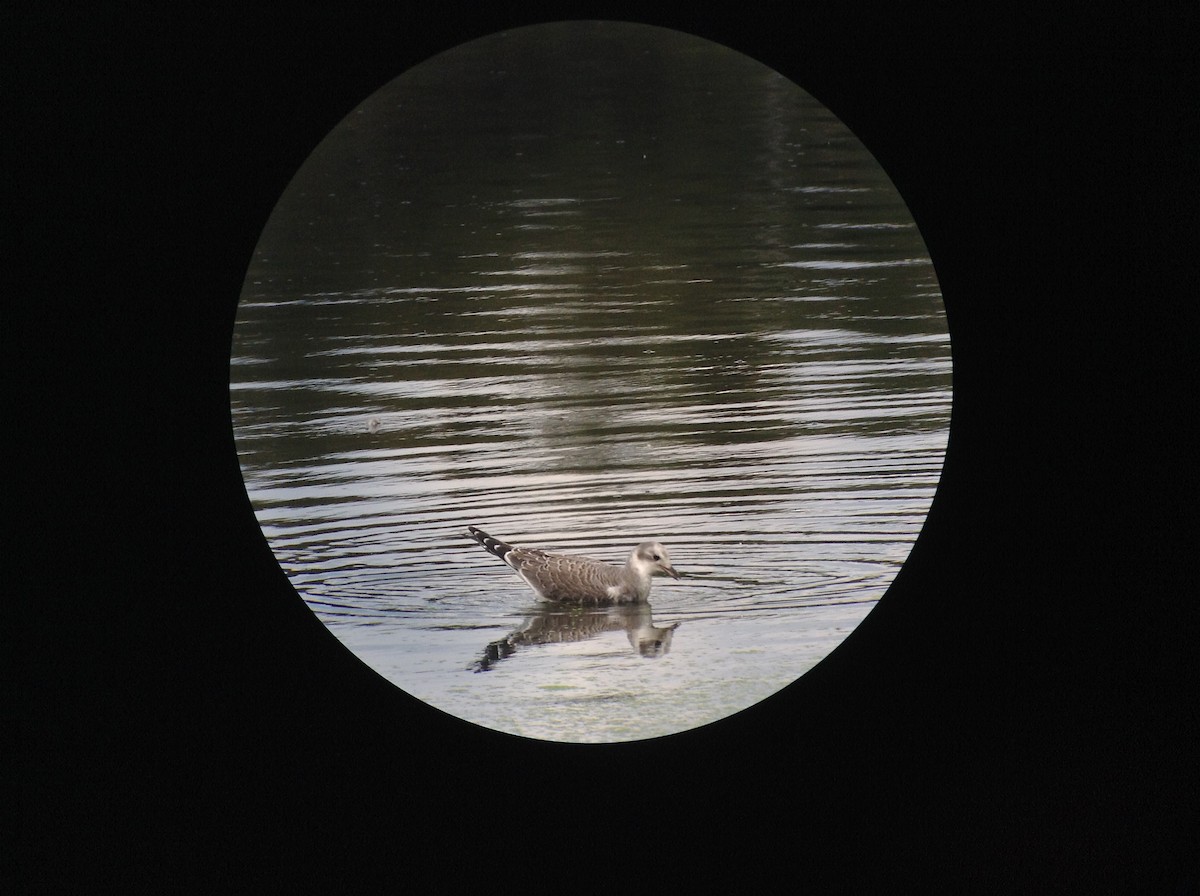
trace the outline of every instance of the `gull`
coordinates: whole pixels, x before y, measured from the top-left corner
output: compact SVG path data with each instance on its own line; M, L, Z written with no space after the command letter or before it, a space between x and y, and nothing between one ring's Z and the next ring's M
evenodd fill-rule
M681 576L672 566L666 549L656 541L643 542L633 549L625 566L621 567L582 557L549 553L538 549L515 547L489 535L475 526L468 526L468 534L489 552L502 560L520 576L541 599L554 602L598 605L646 602L650 593L652 576L662 573L678 580Z

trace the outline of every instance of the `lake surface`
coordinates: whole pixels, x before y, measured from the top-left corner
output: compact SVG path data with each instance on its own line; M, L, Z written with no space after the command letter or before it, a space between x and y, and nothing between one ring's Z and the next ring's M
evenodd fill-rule
M523 736L581 742L634 740L685 730L728 716L787 686L827 655L872 609L902 566L927 514L942 469L951 409L950 343L936 274L905 204L868 152L826 109L790 82L748 58L697 38L643 26L576 23L532 27L479 40L422 64L365 101L312 153L268 221L242 290L231 358L231 410L246 487L267 540L302 600L358 657L406 692L467 721ZM508 541L621 563L639 540L662 540L683 579L657 579L646 608L581 610L542 606L514 573L463 534L470 523Z

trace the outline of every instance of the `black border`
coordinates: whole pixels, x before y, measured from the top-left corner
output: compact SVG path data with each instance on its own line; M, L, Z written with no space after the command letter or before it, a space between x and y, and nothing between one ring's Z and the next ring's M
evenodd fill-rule
M831 876L846 886L944 880L984 889L1073 884L1194 886L1195 771L1185 757L1195 718L1191 693L1193 482L1178 419L1191 403L1188 300L1196 230L1194 15L1029 13L870 13L831 6L677 16L594 11L288 7L261 12L96 6L66 15L29 8L6 14L15 61L11 196L20 226L12 254L30 276L6 330L15 486L14 760L17 879L44 886L189 880L220 888L362 882L527 885L585 880L674 885L694 877L790 888ZM618 18L677 28L730 45L778 69L823 102L875 153L911 207L940 275L954 343L955 408L945 477L919 545L879 608L836 653L793 687L747 712L698 731L638 744L589 747L537 743L477 729L407 698L352 657L299 603L260 534L242 488L229 426L227 360L237 296L250 254L273 203L310 149L366 95L427 56L497 29L562 18Z

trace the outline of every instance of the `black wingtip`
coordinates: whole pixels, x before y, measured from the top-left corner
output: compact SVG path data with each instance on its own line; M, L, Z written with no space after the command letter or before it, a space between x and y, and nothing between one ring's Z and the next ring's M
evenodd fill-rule
M511 546L499 539L493 537L477 527L473 526L467 526L468 535L481 545L484 549L503 560L509 552L513 550Z

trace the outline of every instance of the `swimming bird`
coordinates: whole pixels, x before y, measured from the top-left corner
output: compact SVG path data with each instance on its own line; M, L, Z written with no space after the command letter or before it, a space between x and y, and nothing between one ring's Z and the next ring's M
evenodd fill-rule
M515 547L489 535L475 526L468 526L468 534L489 552L505 562L545 601L598 605L646 602L649 596L652 576L662 573L678 580L680 575L671 564L667 551L660 543L653 541L643 542L633 549L624 568L579 556L555 554L536 549Z

